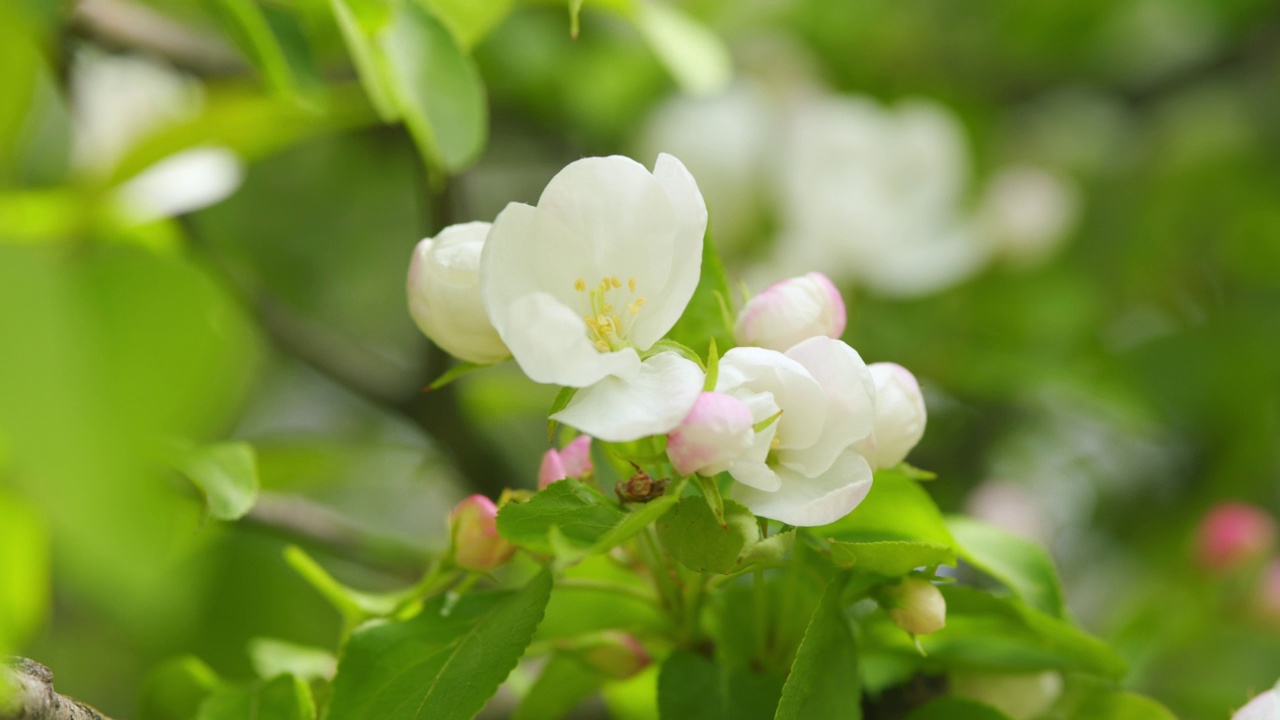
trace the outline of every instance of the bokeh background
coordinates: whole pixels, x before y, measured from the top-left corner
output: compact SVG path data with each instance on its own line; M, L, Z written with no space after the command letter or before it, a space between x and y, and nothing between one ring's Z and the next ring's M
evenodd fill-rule
M1130 660L1130 684L1190 720L1221 718L1280 677L1280 568L1265 529L1280 511L1280 5L1270 0L1056 0L958 3L941 0L698 0L645 6L588 0L576 40L563 3L421 1L445 20L470 7L454 37L478 70L489 108L477 125L485 149L450 178L426 164L403 124L379 122L326 1L6 0L0 7L0 647L54 667L59 690L131 718L164 661L193 654L226 678L252 677L255 638L332 647L340 618L284 563L282 548L298 542L350 584L389 589L414 578L427 555L444 547L444 514L464 494L533 486L554 389L532 385L509 364L421 393L451 362L416 330L406 311L403 285L412 246L447 223L490 219L510 201L533 202L552 174L577 157L622 152L650 165L659 150L681 156L701 183L729 274L755 292L769 280L818 268L844 288L851 318L845 337L868 361L893 360L914 370L927 392L930 428L911 461L940 475L929 487L944 509L970 512L1044 542L1060 564L1072 614ZM252 444L264 493L255 509L235 524L203 518L199 493L172 466L182 448L232 439ZM1197 527L1222 501L1249 502L1265 517L1244 559L1226 564L1202 557ZM285 51L274 57L234 17L258 8Z

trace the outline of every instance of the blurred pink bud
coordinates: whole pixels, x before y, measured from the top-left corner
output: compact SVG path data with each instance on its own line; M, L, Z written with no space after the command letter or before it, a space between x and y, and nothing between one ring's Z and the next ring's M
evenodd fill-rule
M921 389L914 375L904 367L891 362L881 362L868 365L876 390L873 431L867 438L855 444L855 448L868 459L873 469L891 468L902 462L923 436L927 419L927 413Z
M1225 572L1262 557L1273 547L1276 539L1276 523L1266 512L1255 506L1244 503L1231 501L1218 504L1206 514L1199 527L1196 544L1197 555L1202 565L1211 570Z
M632 635L617 631L603 631L597 637L579 647L580 657L585 664L613 678L620 679L631 678L646 668L651 662L651 658L641 643Z
M543 489L554 482L569 478L582 478L592 472L593 466L590 455L591 437L586 435L579 435L565 447L559 450L552 448L545 453L540 464L538 479L538 489Z
M780 281L771 285L747 302L740 312L734 330L735 341L740 345L762 347L783 352L802 341L814 336L840 337L846 327L846 308L841 295L829 278L818 272L811 272L803 276Z
M740 399L724 393L703 392L695 402L693 407L678 427L668 435L667 453L676 471L683 475L699 474L711 476L724 471L752 447L754 438L753 419L750 409Z
M1275 720L1280 717L1280 690L1273 689L1257 696L1232 716L1232 720Z
M878 599L896 625L907 632L916 635L926 635L937 631L945 627L946 607L945 599L934 584L928 580L917 577L908 577L879 593Z
M498 509L492 501L483 495L472 495L459 503L450 513L449 522L453 560L458 567L473 571L486 571L502 565L513 555L516 548L500 535L496 526Z

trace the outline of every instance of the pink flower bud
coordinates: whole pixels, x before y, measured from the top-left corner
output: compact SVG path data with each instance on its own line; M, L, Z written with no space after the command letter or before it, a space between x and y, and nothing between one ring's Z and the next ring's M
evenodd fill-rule
M1272 689L1257 696L1232 716L1232 720L1275 720L1280 717L1280 690Z
M877 599L886 610L894 623L907 632L916 635L926 635L937 631L945 627L946 606L945 599L936 586L928 580L917 577L908 577L883 590L877 595Z
M699 396L691 410L678 427L668 435L667 453L676 471L683 475L700 474L710 476L724 471L751 447L754 439L752 412L740 399L724 393L704 392Z
M554 482L568 478L582 478L594 471L590 455L591 437L586 435L580 435L561 450L551 449L544 454L539 468L538 481L538 489L543 489Z
M644 670L651 662L651 658L641 643L632 635L617 631L603 631L597 636L579 646L578 653L581 660L586 664L610 677L622 680L630 678Z
M1220 572L1228 572L1263 556L1273 547L1276 539L1276 523L1266 512L1255 506L1239 502L1224 502L1211 509L1205 516L1198 529L1196 547L1198 559L1205 568Z
M515 547L499 534L496 525L498 509L493 502L483 495L472 495L459 503L450 513L449 522L453 561L458 567L476 572L488 571L505 563L514 553Z
M846 327L846 308L841 295L829 278L818 272L811 272L803 276L780 281L771 285L747 302L740 312L734 330L735 341L740 345L757 346L784 352L801 341L815 336L840 337Z
M911 372L896 363L883 362L867 365L877 389L872 434L855 444L855 448L867 458L873 469L890 468L902 462L923 436L927 418L924 400L918 382Z

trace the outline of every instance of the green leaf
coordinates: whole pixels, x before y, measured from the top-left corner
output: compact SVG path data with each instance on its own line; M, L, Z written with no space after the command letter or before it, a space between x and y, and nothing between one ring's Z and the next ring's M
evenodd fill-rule
M685 92L696 95L709 95L723 90L731 79L733 71L732 62L728 49L720 38L708 28L669 3L645 2L637 4L633 22L655 54Z
M727 324L717 295L728 298L729 288L725 273L709 228L703 240L699 282L691 299L680 319L666 337L687 347L701 347L714 338L719 349L733 348L732 327Z
M330 0L331 9L368 98L382 121L388 123L397 121L401 114L392 99L392 88L374 38L390 21L389 4L375 0Z
M336 659L332 653L326 649L300 645L272 638L254 638L249 641L248 648L251 663L255 672L260 678L267 679L284 674L290 674L307 681L326 680L333 678L336 667Z
M419 615L404 622L375 622L358 629L347 642L334 682L327 720L469 720L483 707L518 662L542 618L552 587L551 573L545 569L519 591L469 592L450 606L444 596L426 603Z
M1124 692L1112 692L1112 693L1096 695L1086 701L1077 709L1075 717L1086 718L1090 720L1176 720L1176 716L1168 709L1154 700L1134 693Z
M946 628L920 639L930 661L955 670L1022 672L1044 670L1076 671L1115 680L1126 674L1125 662L1108 645L1065 621L1027 606L1015 598L1000 597L969 587L943 584L940 589L947 603ZM871 645L890 647L909 656L918 654L908 638L882 614L877 614L879 626L869 621L863 624Z
M556 654L546 664L513 716L513 720L561 720L603 684L603 677L577 659L563 654Z
M701 655L682 649L672 653L661 666L658 681L658 703L660 720L767 720L772 718L782 689L782 679L772 674L754 672L740 667L725 668Z
M895 471L878 471L875 476L872 488L866 499L849 515L829 525L812 528L807 531L816 537L851 542L870 542L892 540L928 543L954 548L955 543L941 513L927 492L914 481Z
M416 3L405 0L394 13L390 24L378 37L392 102L399 112L425 159L435 168L449 172L458 172L475 160L483 148L488 129L487 108L483 83L474 62L459 47L447 29Z
M779 720L796 720L826 718L857 720L861 717L861 688L859 683L858 649L841 604L841 596L848 577L846 573L841 573L830 581L811 619L783 690L775 718Z
M138 720L189 720L195 716L204 700L218 688L221 682L216 673L197 657L184 656L164 661L149 672L142 684L137 715Z
M908 716L906 720L1009 720L1006 715L988 706L978 702L959 698L943 697L925 705Z
M468 50L475 45L508 15L515 0L419 0L432 11L451 32L461 47Z
M256 502L259 490L259 479L255 454L252 446L243 442L230 442L201 447L188 453L176 463L180 470L191 479L204 495L208 514L216 519L229 521L239 519L249 512Z
M206 0L206 4L219 19L231 36L244 51L272 89L280 95L298 100L305 100L304 90L320 87L312 63L297 19L282 9L275 7L264 9L253 0Z
M0 655L16 652L37 630L47 614L50 598L50 552L47 529L42 518L34 508L5 493L0 492L0 578L4 578L0 586Z
M580 15L584 0L568 0L568 4L570 19L570 35L574 40L579 36L580 28Z
M758 539L759 532L754 515L742 505L730 500L724 501L725 525L720 523L704 498L693 496L684 499L657 521L657 532L664 546L679 563L694 571L726 574L744 567L743 558Z
M455 364L445 372L430 383L426 389L428 391L434 391L452 383L459 378L476 370L492 366L490 365L484 365L471 362L460 362Z
M679 502L680 498L674 495L665 495L642 505L633 505L630 513L626 515L622 521L598 539L590 551L596 553L605 552L619 545L642 531L652 523L665 514L668 510Z
M314 720L316 712L309 686L301 680L289 675L282 675L272 680L245 686L235 686L215 691L201 705L195 720Z
M950 547L934 543L913 541L846 542L832 541L831 546L832 559L838 564L861 573L867 573L889 578L904 576L916 568L954 564L956 555Z
M1033 607L1056 617L1065 617L1065 607L1060 581L1051 559L1045 549L1035 542L1019 537L989 524L961 516L948 516L947 524L958 544L961 557L978 569L996 579Z
M513 543L540 553L550 553L554 551L550 538L551 528L556 526L562 538L571 546L583 550L594 548L598 542L626 520L627 514L579 481L573 480L562 480L553 483L524 502L512 501L503 506L498 515L497 526L500 533Z
M420 591L416 585L405 590L386 593L369 593L349 588L335 579L315 560L298 546L287 546L284 551L284 559L300 576L337 609L344 619L346 628L351 629L367 619L392 615L400 609Z

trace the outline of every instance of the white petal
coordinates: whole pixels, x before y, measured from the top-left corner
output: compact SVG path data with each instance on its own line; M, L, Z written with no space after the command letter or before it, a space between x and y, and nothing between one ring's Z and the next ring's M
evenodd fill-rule
M600 272L595 268L592 247L585 238L564 225L553 215L521 203L510 203L498 216L490 229L480 262L480 286L485 307L493 324L500 334L505 331L511 306L519 298L536 292L549 293L570 309L585 310L585 303L574 287L578 278L588 282ZM579 316L578 325L586 329Z
M806 477L786 468L776 468L782 483L776 492L765 492L736 483L729 494L731 498L743 504L758 516L774 519L791 525L807 527L824 525L844 517L865 498L872 485L872 471L866 460L856 452L848 451L839 456L834 464L823 474L814 478Z
M1256 697L1233 715L1232 720L1277 720L1280 716L1280 690L1273 689Z
M492 326L484 309L478 284L478 270L479 260L490 225L481 221L448 226L435 237L421 241L414 250L407 279L407 294L410 313L418 327L438 345L455 357L482 364L495 363L510 357L510 353Z
M763 461L747 461L743 460L732 464L729 468L729 472L736 482L745 486L769 493L776 492L781 486L781 480L776 472Z
M503 338L522 371L535 382L575 387L588 387L609 376L633 377L640 369L639 356L631 348L602 354L588 338L582 318L548 293L534 293L518 299L510 306Z
M808 447L817 442L825 421L827 402L823 390L809 372L798 362L777 351L748 347L730 349L721 359L716 391L739 395L733 391L741 385L755 392L770 392L783 414L776 423L776 435L779 449L796 449Z
M577 393L566 408L551 417L556 420L602 440L613 442L624 442L652 435L664 434L674 429L689 412L701 391L704 378L702 370L694 363L671 352L663 352L646 359L633 378L607 377Z
M237 156L227 149L218 147L199 147L176 153L153 164L125 183L117 191L116 196L129 218L140 223L187 213L218 203L230 196L242 183L243 169Z
M850 444L869 435L873 428L876 388L871 375L858 353L842 341L824 337L814 337L799 344L787 351L786 355L802 364L820 385L827 398L826 419L818 438L810 447L794 450L779 449L778 460L808 476L815 476L825 471Z
M647 306L638 317L632 332L634 342L643 349L660 339L676 323L691 299L700 278L704 238L707 224L707 207L693 177L679 160L665 153L658 156L653 175L666 193L676 218L676 223L666 283L657 293L661 300L660 304Z
M927 419L926 406L916 378L906 369L893 363L882 362L873 364L868 368L876 388L876 403L874 417L874 431L871 436L857 443L856 448L869 459L876 469L892 467L903 461L923 436Z

